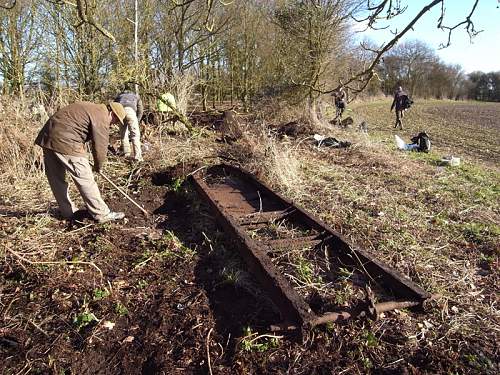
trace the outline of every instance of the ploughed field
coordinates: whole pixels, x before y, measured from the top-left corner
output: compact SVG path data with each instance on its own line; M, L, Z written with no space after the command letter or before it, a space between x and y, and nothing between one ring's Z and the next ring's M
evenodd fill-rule
M71 226L54 218L54 204L44 174L37 168L2 166L0 180L0 370L7 374L49 373L66 374L331 374L401 374L498 373L499 308L499 201L500 103L418 102L405 116L404 131L394 131L389 101L352 105L353 129L324 128L320 131L354 143L347 149L317 148L305 137L269 138L248 125L243 138L231 144L216 142L220 137L207 127L192 136L148 132L151 147L144 164L136 166L112 155L105 172L153 215L149 219L100 179L98 183L110 207L127 213L126 222L97 225L85 218ZM427 291L440 296L425 314L404 309L385 313L379 321L359 320L317 327L302 337L267 331L269 325L279 320L278 313L214 220L213 214L185 178L191 171L220 161L232 160L252 172L278 192L313 213L352 242L404 274ZM352 292L341 281L331 289L314 276L322 265L294 248L293 252L280 254L285 274L302 275L299 292L311 295L328 292L340 307L349 305ZM431 154L405 153L394 149L394 133L406 139L425 129L434 143ZM438 162L444 154L462 158L460 167L444 167ZM18 119L29 128L17 128L28 140L39 126L28 119ZM355 126L364 119L368 124L368 135L358 133Z
M477 161L498 168L500 158L499 121L500 103L494 103L449 101L416 101L411 109L405 113L403 121L403 131L396 131L388 124L394 124L394 112L389 112L390 103L382 102L355 105L355 114L366 120L371 128L378 134L389 137L390 134L406 135L405 140L409 142L409 138L421 131L426 131L431 137L433 142L443 155L451 155L456 154L469 161Z

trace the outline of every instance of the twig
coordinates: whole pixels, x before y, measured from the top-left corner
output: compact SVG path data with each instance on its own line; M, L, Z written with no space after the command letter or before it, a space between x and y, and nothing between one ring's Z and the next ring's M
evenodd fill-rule
M49 337L48 333L45 331L39 326L31 320L29 320L29 323L33 325L33 326L47 337Z
M325 263L326 267L328 271L331 271L330 266L330 260L328 254L328 247L326 246L324 247Z
M7 314L11 307L13 303L19 299L19 297L14 297L16 298L13 298L7 307L3 312L3 318L6 319L7 319Z
M308 136L302 139L295 145L295 149L297 149L301 143L305 141L306 140L313 138L312 136Z
M210 329L207 336L206 343L207 360L208 364L209 374L212 375L213 375L212 369L211 366L211 362L209 346L210 342L210 336L213 329L214 328L210 328Z
M138 268L144 265L150 261L154 256L153 254L152 256L151 256L147 258L143 261L134 266L134 269Z
M134 176L135 168L133 168L127 180L127 183L125 189L129 189L128 188L130 185L132 178L133 174Z
M101 277L103 277L103 273L99 267L94 263L93 262L79 261L33 261L26 258L22 256L18 253L17 252L6 247L6 250L13 255L18 258L18 259L31 265L38 265L36 264L45 265L59 265L76 264L74 265L82 264L89 265L93 267L100 273Z
M255 337L250 340L249 339L249 343L252 343L257 340L263 338L270 338L281 339L285 336L280 336L269 334L263 334Z
M357 253L356 250L351 248L351 254L352 252L355 256L359 264L362 268L366 276L368 276L374 283L378 285L377 281L374 279L366 269L364 266L363 262L362 262Z
M239 163L240 161L234 158L222 155L218 155L217 157L224 160L233 161Z
M77 232L92 226L96 224L92 223L87 225L86 225L76 229L72 230L69 232L67 233L69 234L73 234Z
M188 177L195 174L196 173L201 170L205 168L207 168L207 166L203 166L186 175L186 177Z

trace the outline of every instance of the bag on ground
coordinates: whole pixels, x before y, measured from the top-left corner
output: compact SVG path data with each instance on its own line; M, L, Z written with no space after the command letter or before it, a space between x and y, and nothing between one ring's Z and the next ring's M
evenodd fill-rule
M421 132L410 140L418 146L416 151L423 152L427 152L431 151L431 141L429 137L426 133L427 132Z

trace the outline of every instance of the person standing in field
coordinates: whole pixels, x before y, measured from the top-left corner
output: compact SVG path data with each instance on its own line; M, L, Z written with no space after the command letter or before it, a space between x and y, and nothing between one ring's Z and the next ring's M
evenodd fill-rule
M409 106L409 100L408 96L401 86L398 86L394 95L394 98L391 107L390 111L392 112L393 109L395 109L396 116L396 120L394 128L400 127L401 131L403 129L402 120L404 116L404 112Z
M334 92L333 97L334 95L334 101L336 109L336 115L335 120L339 123L341 122L343 114L346 108L347 96L347 94L343 86L341 86L338 91Z
M85 102L76 102L57 111L45 124L36 138L35 143L43 148L45 171L50 187L58 204L61 215L67 219L71 219L76 211L76 207L69 197L69 186L66 180L66 171L71 176L77 187L90 215L100 223L121 219L125 217L124 213L111 211L103 200L93 175L86 148L87 142L91 142L94 165L94 169L97 173L101 171L106 160L109 140L109 126L116 123L123 124L126 113L122 105L118 103L112 102L108 105Z
M141 147L139 123L143 114L143 104L139 95L129 91L124 91L117 96L114 101L121 104L124 107L126 115L123 123L120 128L121 144L121 151L126 158L131 156L129 137L132 142L134 156L133 157L135 161L143 161Z

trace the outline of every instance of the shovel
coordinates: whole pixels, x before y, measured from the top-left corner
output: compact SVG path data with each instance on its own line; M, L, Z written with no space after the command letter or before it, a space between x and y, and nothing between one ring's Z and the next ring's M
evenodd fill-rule
M98 173L110 184L123 195L132 203L144 213L146 217L149 217L150 215L146 210L133 200L130 196L114 183L112 182L113 181L101 172Z

